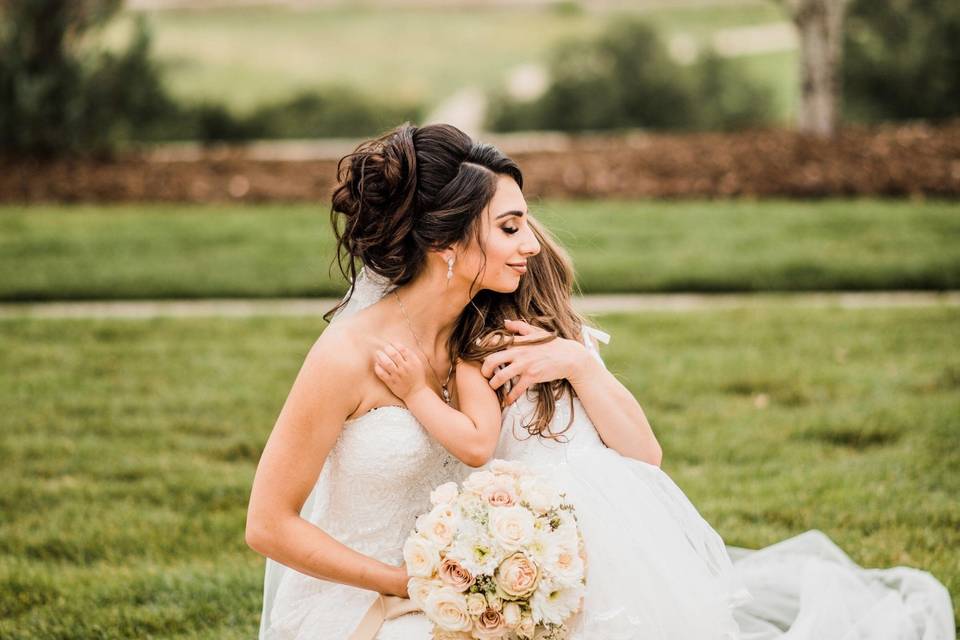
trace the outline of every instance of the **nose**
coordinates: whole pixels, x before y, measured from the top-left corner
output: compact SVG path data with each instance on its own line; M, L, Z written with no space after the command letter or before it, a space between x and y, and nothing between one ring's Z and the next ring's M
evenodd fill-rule
M540 252L541 246L534 233L527 228L528 236L525 240L520 249L521 253L525 256L530 256L538 254Z

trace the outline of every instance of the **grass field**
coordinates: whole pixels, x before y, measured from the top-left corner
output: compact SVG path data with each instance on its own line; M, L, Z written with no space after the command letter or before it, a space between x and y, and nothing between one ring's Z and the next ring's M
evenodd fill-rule
M571 251L584 293L658 291L723 291L875 289L939 289L960 287L960 205L950 201L839 200L817 201L657 201L529 201L530 209ZM347 287L335 266L330 273L333 248L327 205L200 206L138 205L0 207L0 300L310 296L343 294Z
M608 12L571 13L518 7L378 8L360 6L321 8L246 7L204 10L145 12L154 35L154 52L165 67L166 81L174 94L188 103L225 100L234 113L247 113L260 104L285 98L302 89L320 89L335 82L398 101L423 101L431 107L467 85L489 90L503 85L509 73L520 64L545 63L551 46L569 37L588 37L599 32L613 14ZM650 7L636 2L633 9L618 9L643 17L659 27L666 40L681 33L703 44L719 29L784 21L784 13L773 2L731 0L730 4L711 6L684 5ZM780 120L788 120L793 112L794 87L783 79L795 80L795 54L791 53L740 58L758 78L774 86ZM129 39L132 12L126 12L106 32L106 43L116 49ZM753 59L767 61L757 67Z
M303 357L323 326L321 318L0 321L0 347L6 365L0 370L0 576L0 637L16 639L247 638L256 636L264 560L243 544L246 504L257 459ZM815 527L827 534L859 564L869 567L906 565L929 571L946 585L960 610L960 476L956 471L960 462L960 309L936 307L919 309L808 310L775 308L694 313L620 314L598 318L613 337L603 351L609 367L638 397L665 450L664 467L730 545L758 548Z

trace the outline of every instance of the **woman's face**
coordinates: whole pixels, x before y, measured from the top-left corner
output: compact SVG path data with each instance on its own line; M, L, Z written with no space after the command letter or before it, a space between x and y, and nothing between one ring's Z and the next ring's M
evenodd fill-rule
M488 289L503 293L513 292L518 288L521 278L526 277L523 265L529 257L539 253L540 245L528 223L527 204L517 183L510 176L498 175L495 195L482 215L480 236L484 239L483 253L472 235L469 246L457 259L454 266L454 273L463 276L471 282L476 274L480 273L477 283L478 290Z

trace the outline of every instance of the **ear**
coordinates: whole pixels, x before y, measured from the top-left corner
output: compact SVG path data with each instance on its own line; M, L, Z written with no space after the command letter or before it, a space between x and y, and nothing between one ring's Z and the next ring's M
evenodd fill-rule
M457 245L449 245L451 246L428 250L428 253L435 253L445 265L450 258L458 259L459 251Z

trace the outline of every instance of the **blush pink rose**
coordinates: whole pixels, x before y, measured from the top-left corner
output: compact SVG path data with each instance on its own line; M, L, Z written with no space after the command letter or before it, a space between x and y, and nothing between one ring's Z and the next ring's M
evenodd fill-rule
M475 621L473 631L474 635L485 640L490 639L501 638L505 636L508 630L503 617L502 613L488 607Z
M464 592L472 586L475 582L475 577L455 560L451 558L445 558L440 565L438 569L439 578L446 584L458 592Z
M494 579L498 587L508 596L512 598L523 598L529 596L537 587L539 576L539 570L536 564L528 556L521 552L517 552L504 559L495 571Z

